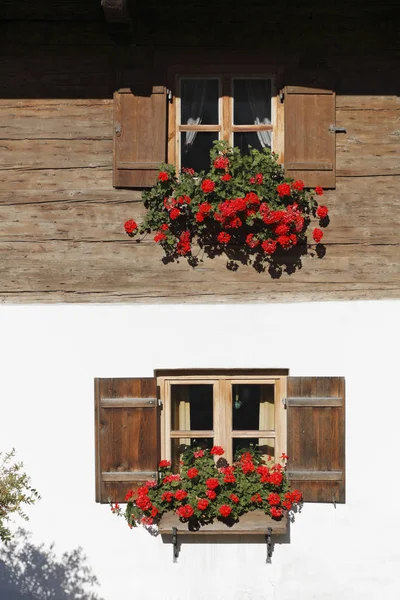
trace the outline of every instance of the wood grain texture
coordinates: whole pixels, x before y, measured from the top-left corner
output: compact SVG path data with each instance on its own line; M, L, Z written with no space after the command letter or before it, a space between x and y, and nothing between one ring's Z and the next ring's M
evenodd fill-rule
M344 378L336 377L288 377L287 384L288 406L288 452L289 456L288 469L291 485L301 490L305 501L318 502L345 502L345 427ZM312 407L310 401L303 404L289 401L292 397L296 399L301 398L307 399L324 397L341 398L340 405L318 404Z
M255 510L240 517L239 521L230 526L219 520L215 520L211 523L203 526L197 531L191 530L189 523L182 523L177 515L170 513L166 513L161 519L158 528L159 533L164 534L172 534L172 527L176 527L179 535L185 534L193 534L197 536L207 534L217 535L218 534L243 535L247 534L260 535L266 535L270 527L273 535L280 535L286 533L288 526L287 516L285 516L278 520L273 519L260 510Z
M96 501L101 503L114 502L123 502L128 490L135 489L149 479L149 473L156 473L160 456L159 433L159 414L157 403L151 402L151 407L139 402L134 405L130 401L131 397L146 399L156 397L156 378L145 378L121 379L95 379L95 422L96 476ZM103 398L109 399L113 398L118 401L118 405L108 402L101 402ZM126 405L121 401L127 397Z

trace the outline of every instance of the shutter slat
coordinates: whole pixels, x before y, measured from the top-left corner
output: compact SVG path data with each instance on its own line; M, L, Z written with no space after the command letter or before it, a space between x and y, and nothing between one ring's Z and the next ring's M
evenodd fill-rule
M158 464L160 457L159 413L156 382L155 378L122 378L118 379L95 379L95 404L96 464L96 501L101 503L114 502L123 502L128 491L136 488L150 479L156 480Z
M134 187L138 188L151 187L156 183L157 175L160 165L166 161L166 125L167 107L166 88L162 86L144 86L138 83L136 88L120 90L114 94L114 187Z
M336 142L334 133L328 129L335 124L335 93L331 90L312 87L298 86L286 86L284 96L284 156L285 172L287 176L303 180L307 187L321 186L327 188L335 188L335 169Z
M336 377L288 377L287 383L288 431L288 474L291 484L301 490L306 501L321 502L345 502L345 393L344 378Z

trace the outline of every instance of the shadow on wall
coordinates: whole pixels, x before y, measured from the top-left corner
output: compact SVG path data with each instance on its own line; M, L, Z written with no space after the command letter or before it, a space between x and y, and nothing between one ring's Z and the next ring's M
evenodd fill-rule
M86 563L86 558L81 547L65 553L59 558L55 554L53 544L47 548L44 544L34 545L31 541L31 534L20 528L14 538L8 545L0 549L0 600L104 600L92 590L98 585L98 580Z

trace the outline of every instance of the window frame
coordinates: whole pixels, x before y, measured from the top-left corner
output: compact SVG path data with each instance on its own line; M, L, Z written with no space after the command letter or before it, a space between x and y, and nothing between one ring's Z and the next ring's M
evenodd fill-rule
M257 131L260 126L254 125L233 125L233 85L234 79L269 79L271 83L271 115L272 137L271 150L278 155L278 162L283 165L284 157L284 141L283 137L284 127L284 104L281 100L281 90L283 83L283 70L281 66L264 64L226 64L196 65L183 64L171 66L168 70L167 84L170 91L170 99L167 122L168 127L167 142L167 162L175 165L178 173L180 168L180 137L183 126L185 131L191 130L200 131L215 131L219 128L219 139L227 141L233 146L233 134L240 131L245 132ZM187 79L194 78L219 79L219 125L190 126L180 125L180 82L182 78Z
M287 416L283 400L287 393L287 376L270 374L241 374L233 372L229 374L219 373L204 374L188 373L178 375L173 373L160 376L156 376L162 408L161 415L161 453L167 460L171 460L171 439L197 437L213 438L215 445L222 446L225 451L225 457L229 464L233 462L232 442L234 438L274 438L275 460L277 460L282 453L287 451ZM229 389L235 384L273 384L275 389L274 414L274 430L233 430L232 421L232 396ZM213 384L213 423L214 427L212 431L182 430L171 430L171 385Z

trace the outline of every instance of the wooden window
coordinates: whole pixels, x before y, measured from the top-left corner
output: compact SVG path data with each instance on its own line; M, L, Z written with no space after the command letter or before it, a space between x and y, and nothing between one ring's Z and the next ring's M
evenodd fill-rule
M195 375L188 377L159 377L157 381L163 406L164 417L162 421L162 441L163 455L177 467L179 463L180 452L185 446L210 448L214 445L223 446L227 461L232 462L236 451L251 444L258 445L265 456L269 455L277 459L286 448L286 415L282 402L285 392L285 378L271 376L267 377L244 375L234 377L225 375L211 377L206 375L200 376Z
M175 164L178 170L182 167L194 168L196 172L209 167L209 150L216 139L226 140L246 153L250 146L259 149L269 146L279 157L279 161L284 165L286 176L303 180L307 187L321 186L327 188L335 188L335 92L325 84L318 85L318 79L307 74L297 74L296 81L303 81L302 85L290 85L280 68L230 65L186 66L179 65L170 68L166 84L161 86L159 77L155 85L149 72L139 75L114 94L114 145L113 178L115 187L146 188L155 184L159 167L164 162Z
M222 74L215 70L193 74L173 74L172 81L174 95L169 114L169 135L168 160L179 168L193 168L196 172L209 169L209 152L216 140L224 140L237 147L246 155L251 147L260 150L266 147L279 152L279 142L275 134L278 129L278 117L275 76L267 73L258 73L242 71L238 68L230 74Z
M96 457L96 502L123 502L127 491L156 476L157 466L161 456L178 463L180 445L220 445L224 447L226 458L231 461L236 449L256 442L265 453L278 459L283 451L289 454L288 475L292 485L301 489L305 500L316 502L345 502L345 400L344 379L340 377L288 377L283 371L254 370L232 372L202 371L192 372L158 371L153 378L113 379L96 379L95 384Z

